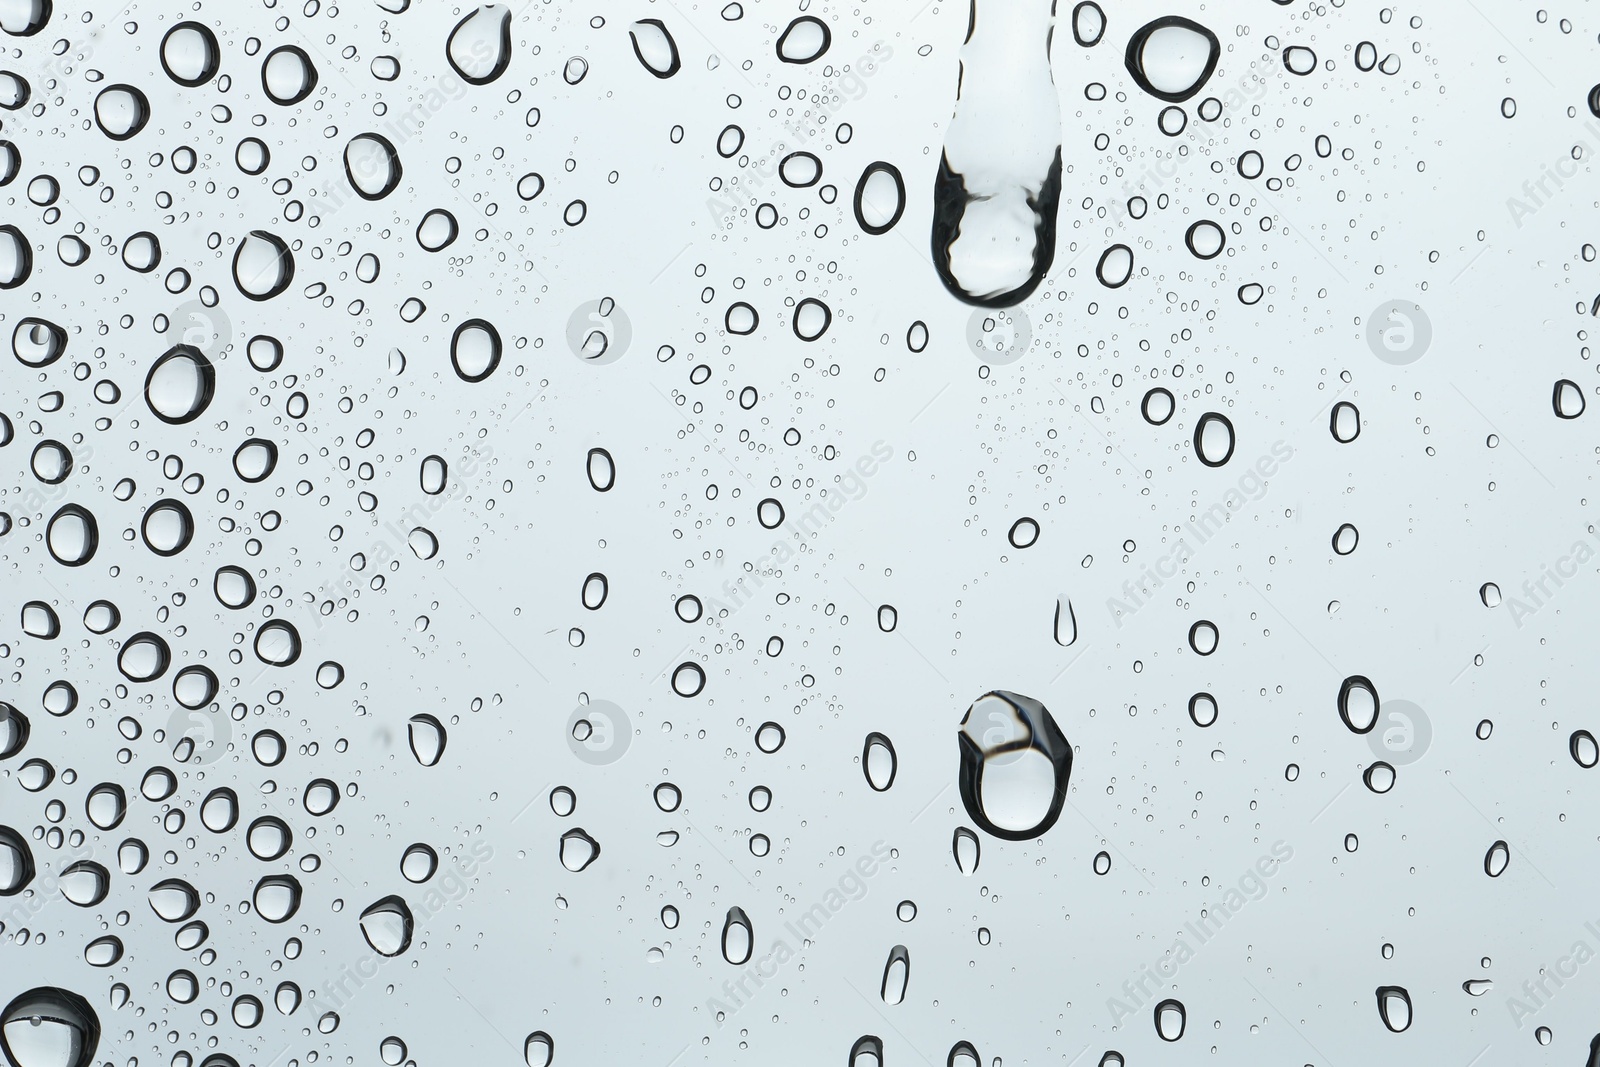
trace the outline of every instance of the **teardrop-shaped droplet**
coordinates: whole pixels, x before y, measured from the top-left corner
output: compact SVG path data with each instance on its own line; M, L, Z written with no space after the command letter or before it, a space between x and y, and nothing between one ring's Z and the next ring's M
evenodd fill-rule
M90 861L78 861L62 869L58 876L58 885L63 898L80 907L92 907L101 903L107 896L110 886L110 873L103 865Z
M821 57L830 47L832 36L828 26L815 16L803 15L792 20L776 41L777 56L783 62L793 64L807 64Z
M982 830L1006 840L1026 840L1047 832L1058 819L1066 796L1072 761L1071 746L1044 705L1033 698L1006 691L992 691L975 701L964 716L957 735L960 749L959 791L968 814Z
M1070 599L1063 594L1056 599L1053 623L1053 637L1056 643L1063 647L1071 647L1078 638L1078 626Z
M187 921L195 915L200 905L200 894L191 884L181 879L172 878L158 882L147 891L147 899L153 912L166 923L177 923Z
M660 79L670 78L681 69L680 57L674 38L661 20L652 18L636 21L630 26L629 35L635 55L641 64L650 74Z
M1369 733L1375 726L1379 715L1380 701L1374 685L1369 678L1359 675L1353 675L1345 679L1341 686L1337 700L1338 713L1347 727L1353 732L1359 734Z
M736 966L743 966L751 959L754 947L753 923L743 909L737 906L731 906L727 911L720 941L722 954L727 962Z
M511 11L506 5L496 3L482 5L462 18L447 37L446 56L450 65L462 79L473 85L483 85L494 81L504 73L510 63L512 52L510 31Z
M233 275L236 286L243 295L254 301L264 301L277 296L286 290L292 282L295 272L295 260L287 243L274 234L264 230L254 230L238 243L233 260Z
M1141 89L1159 99L1173 103L1181 103L1198 93L1215 70L1221 51L1219 39L1209 29L1184 17L1172 15L1157 19L1141 27L1130 38L1124 57L1125 66Z
M893 744L887 736L877 731L867 734L862 755L862 764L864 773L871 789L880 792L887 791L892 785L897 772L897 756Z
M957 98L935 178L931 238L934 267L946 289L960 301L984 307L1008 307L1021 303L1034 291L1051 267L1055 253L1057 208L1061 190L1061 110L1051 73L1049 47L1053 23L1053 5L975 0L969 20L970 32L961 49Z
M1399 1033L1408 1029L1412 1020L1412 1002L1407 990L1398 986L1379 986L1376 991L1376 998L1380 1017L1386 1027L1392 1032Z
M909 952L905 945L894 945L887 956L880 988L880 996L885 1004L895 1005L903 1002L909 982L910 973Z
M62 988L45 986L31 989L14 998L0 1014L0 1050L14 1067L89 1067L94 1062L101 1031L97 1015L83 997Z
M1179 1000L1168 998L1157 1004L1153 1012L1155 1029L1161 1039L1168 1042L1175 1042L1183 1036L1186 1026L1186 1008Z
M981 857L981 845L975 833L966 827L958 827L954 832L952 840L952 854L958 870L964 875L969 876L978 868Z
M413 930L413 918L411 910L403 899L397 895L389 895L375 902L361 913L359 923L363 937L374 951L385 957L394 957L404 953L411 943Z
M963 1039L953 1045L947 1056L947 1067L982 1067L981 1058L972 1043Z
M397 188L403 176L401 161L395 146L388 138L376 133L362 133L351 139L344 151L344 163L347 179L357 194L365 200L374 201L383 199Z
M561 835L559 846L559 857L562 864L568 871L581 872L599 857L601 850L599 843L581 828L576 828Z
M425 767L436 766L443 754L447 741L446 729L438 719L430 714L422 713L410 717L408 724L408 739L411 750L418 763Z

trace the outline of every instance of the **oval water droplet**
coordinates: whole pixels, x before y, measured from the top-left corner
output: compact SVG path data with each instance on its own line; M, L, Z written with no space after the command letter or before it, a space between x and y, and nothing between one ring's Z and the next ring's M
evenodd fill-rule
M134 86L125 84L114 84L102 90L97 94L94 104L95 123L106 136L115 141L125 141L137 135L147 124L151 115L149 103L143 92Z
M1186 1026L1186 1008L1179 1000L1168 998L1157 1004L1153 1013L1156 1032L1161 1039L1168 1042L1175 1042L1183 1036Z
M1335 440L1341 443L1350 443L1359 436L1361 429L1359 411L1355 405L1347 401L1339 401L1334 405L1330 415L1330 431Z
M1355 526L1349 523L1339 525L1331 540L1331 544L1335 553L1342 556L1352 554L1359 544L1359 531Z
M1377 794L1387 793L1394 786L1396 779L1396 772L1394 767L1385 761L1377 761L1365 770L1363 780L1368 789Z
M1125 244L1115 244L1106 249L1102 254L1096 267L1096 275L1102 285L1112 289L1120 288L1128 282L1132 275L1134 258L1131 248Z
M1497 840L1490 846L1485 855L1483 863L1485 873L1490 877L1498 877L1506 870L1510 859L1508 842L1502 840Z
M1569 740L1569 755L1581 768L1590 769L1600 763L1600 744L1589 730L1580 729L1571 734Z
M1202 656L1208 656L1215 652L1219 643L1219 633L1215 624L1208 620L1200 620L1191 625L1188 635L1188 643L1192 650Z
M294 45L282 45L269 52L261 67L261 84L268 98L280 106L291 106L304 100L315 90L319 79L317 70L306 50Z
M1412 1020L1412 1002L1407 990L1398 986L1379 986L1376 991L1377 1004L1380 1018L1390 1032L1399 1033L1408 1029Z
M534 1031L524 1041L524 1058L526 1067L549 1067L553 1060L554 1044L550 1035L543 1031Z
M1206 728L1214 724L1218 716L1218 706L1214 697L1209 692L1200 692L1193 695L1189 700L1188 709L1191 720L1199 727Z
M25 838L15 830L6 826L0 826L0 897L13 896L23 891L33 880L36 874L36 868L31 850Z
M1378 720L1380 700L1373 683L1366 676L1354 675L1346 678L1341 685L1337 700L1338 713L1347 727L1354 733L1366 734L1372 731Z
M468 383L481 382L490 376L499 365L502 354L502 344L500 335L494 326L482 318L472 318L460 324L453 334L450 347L451 360L457 376Z
M751 959L754 947L754 933L751 921L743 909L737 906L732 906L727 911L720 939L722 955L727 962L736 966L743 966Z
M585 467L588 480L592 488L599 492L608 492L615 486L616 464L608 449L595 447L588 450Z
M877 792L887 791L893 784L897 771L897 755L890 739L882 733L872 732L866 736L861 760L864 773L870 787Z
M893 164L880 160L869 164L863 171L855 187L853 209L858 226L867 234L876 236L886 233L894 227L903 215L906 204L906 189L901 171ZM922 347L912 344L912 351L920 351Z
M220 66L221 52L215 35L209 27L194 21L182 21L170 28L163 38L160 48L161 65L170 79L186 87L196 87L204 84L216 75Z
M1069 647L1074 644L1078 636L1078 626L1072 604L1068 597L1061 595L1056 598L1052 631L1055 642L1062 647Z
M1098 44L1102 38L1106 28L1106 17L1100 6L1092 0L1083 0L1073 8L1071 15L1072 32L1076 43L1084 47L1092 47Z
M1193 436L1193 447L1198 458L1204 465L1214 468L1223 466L1232 458L1236 445L1235 431L1232 422L1224 415L1217 412L1205 412L1198 421Z

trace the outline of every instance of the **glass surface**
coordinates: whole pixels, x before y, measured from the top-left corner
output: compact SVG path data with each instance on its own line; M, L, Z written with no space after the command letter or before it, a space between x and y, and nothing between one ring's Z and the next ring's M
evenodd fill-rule
M1592 652L1600 622L1590 339L1599 305L1597 20L1584 5L976 0L450 4L431 0L0 0L0 548L0 1061L16 1067L830 1064L846 1067L1202 1064L1597 1064L1600 723Z

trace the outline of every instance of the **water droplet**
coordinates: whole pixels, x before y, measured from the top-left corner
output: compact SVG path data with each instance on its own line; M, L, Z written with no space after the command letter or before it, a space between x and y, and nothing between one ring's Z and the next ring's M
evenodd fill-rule
M662 21L655 19L644 19L632 23L629 33L635 55L648 72L660 79L670 78L682 68L675 40Z
M561 837L559 845L559 860L566 869L575 873L583 871L599 857L601 849L599 843L581 828L575 828L564 833Z
M1485 854L1484 863L1484 871L1490 877L1499 877L1506 869L1509 863L1509 847L1507 842L1503 840L1498 840L1493 843Z
M414 756L420 765L426 767L435 766L442 757L447 741L447 732L438 719L430 714L422 713L411 717L408 723L408 742Z
M826 24L814 16L805 15L793 19L776 41L776 54L781 61L792 64L806 64L820 58L831 45L831 32Z
M892 785L897 772L897 755L890 739L882 733L872 732L867 735L862 753L862 767L870 787L877 792L887 791Z
M31 989L14 998L0 1014L0 1050L14 1067L89 1067L94 1061L101 1031L98 1017L83 997L62 988L46 986Z
M1161 1039L1168 1042L1176 1042L1183 1036L1186 1026L1186 1008L1179 1000L1168 998L1157 1004L1153 1013L1156 1032Z
M1374 684L1366 676L1354 675L1343 680L1337 699L1337 705L1340 717L1351 731L1358 734L1370 733L1377 723L1380 703Z
M385 957L394 957L404 953L411 943L413 928L413 916L406 902L397 895L389 895L375 902L361 913L359 923L363 937L374 951Z
M984 831L1006 840L1023 840L1039 836L1055 824L1064 802L1072 763L1072 748L1043 704L1032 698L1005 691L993 691L979 698L966 712L957 736L960 750L960 793L968 814Z
M894 945L890 951L886 961L880 986L880 996L885 1004L895 1005L903 1002L909 981L910 972L909 953L905 945Z
M737 906L731 906L727 912L721 934L721 949L723 957L727 962L736 966L743 966L749 961L753 953L754 943L753 927L750 919L743 909Z
M1202 464L1214 468L1223 466L1232 458L1236 444L1233 423L1223 414L1216 412L1205 412L1198 421L1193 436L1194 451Z
M1159 99L1179 104L1198 93L1215 70L1220 54L1220 42L1214 33L1202 25L1180 16L1166 16L1148 23L1135 32L1130 39L1124 57L1125 66L1141 89Z
M1391 1032L1398 1033L1408 1029L1412 1020L1412 1003L1407 989L1396 986L1379 986L1376 991L1376 996L1379 1014L1384 1024Z

